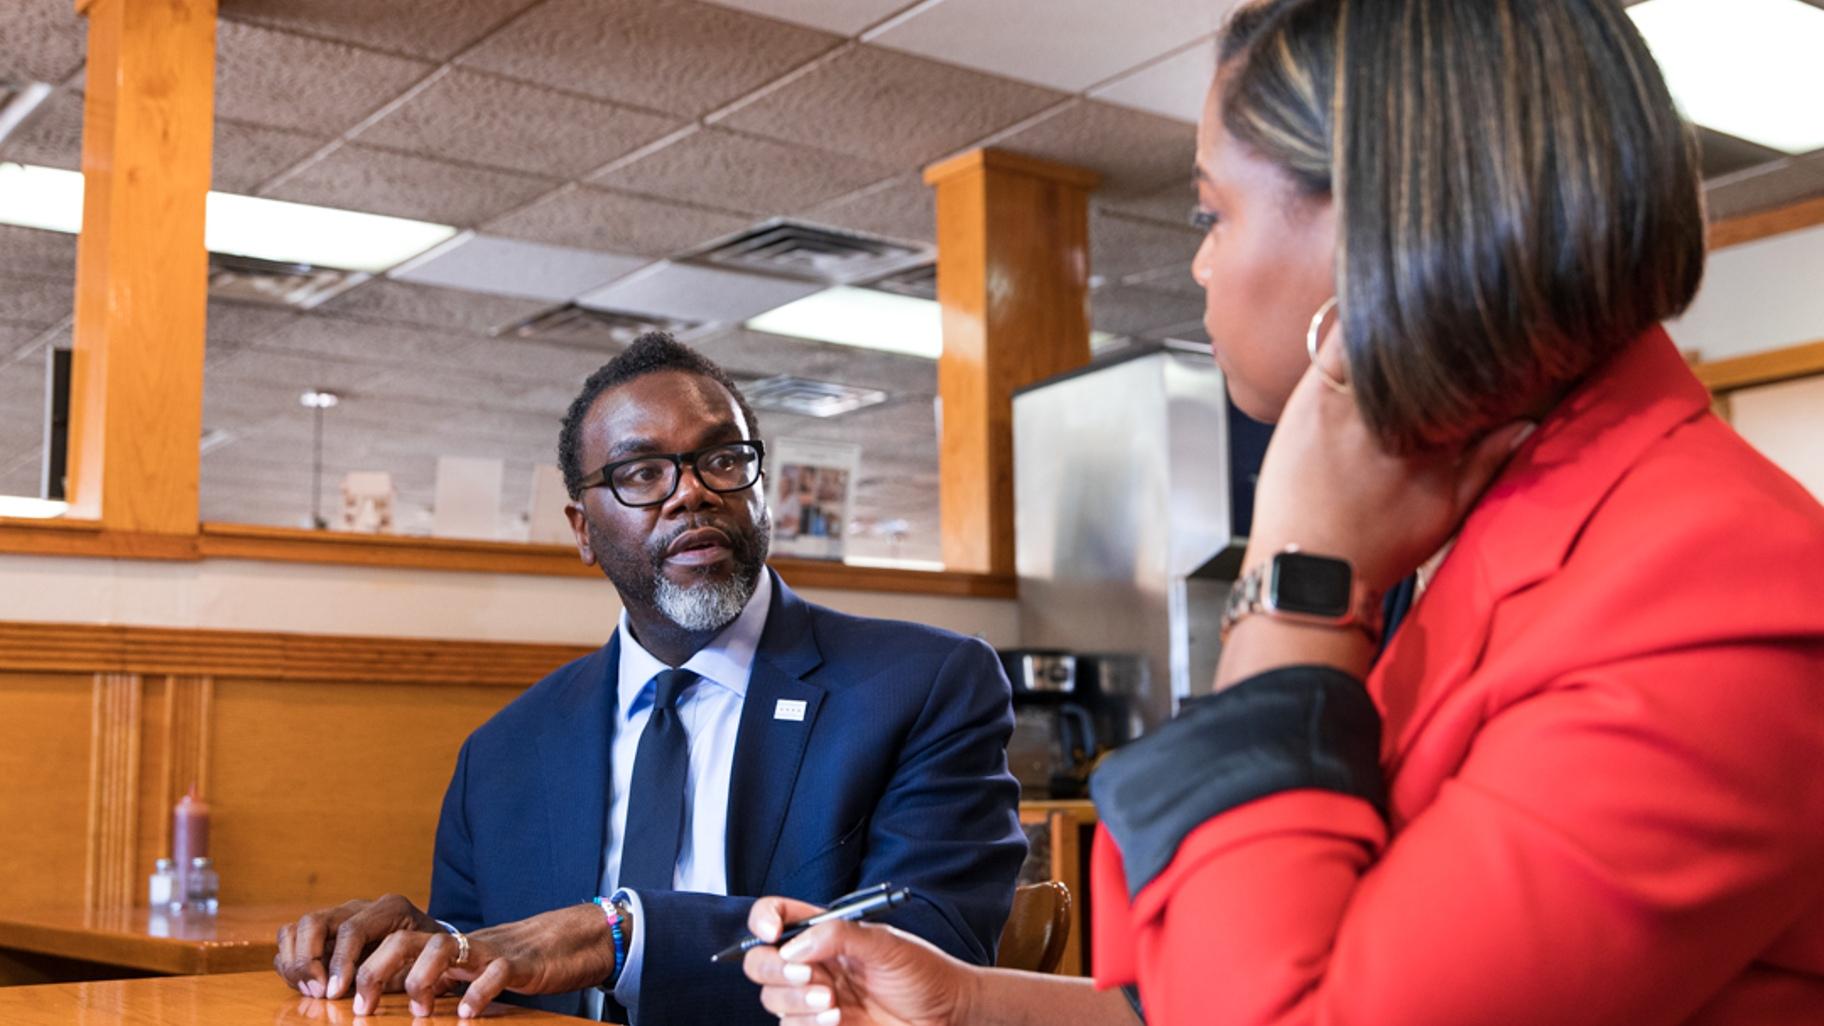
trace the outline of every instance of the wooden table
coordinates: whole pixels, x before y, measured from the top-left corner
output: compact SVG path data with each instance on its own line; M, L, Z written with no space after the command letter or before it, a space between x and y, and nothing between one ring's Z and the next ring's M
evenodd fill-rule
M192 975L272 969L278 928L313 909L298 905L224 907L214 916L152 914L147 908L109 909L86 912L72 909L0 910L0 949L100 966L155 973Z
M432 1018L413 1019L404 994L386 994L371 1016L356 1018L349 999L332 1001L302 997L269 971L208 976L172 977L0 988L0 1022L10 1026L213 1026L303 1026L307 1024L351 1025L381 1018L412 1022L414 1026L459 1026L456 996L438 999ZM515 1026L574 1023L582 1020L495 1003L483 1014L488 1018L508 1019Z

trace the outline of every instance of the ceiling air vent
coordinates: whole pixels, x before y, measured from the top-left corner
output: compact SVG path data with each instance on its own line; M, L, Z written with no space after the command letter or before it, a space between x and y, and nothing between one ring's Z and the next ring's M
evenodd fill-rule
M882 391L790 376L775 376L754 382L742 388L745 397L753 407L799 416L829 418L885 402L889 396Z
M930 254L918 248L880 238L801 223L775 219L695 257L698 262L839 284L863 280L901 268L908 263L926 260Z
M640 335L654 331L682 334L700 326L696 322L609 310L599 310L568 304L544 312L503 330L499 335L597 351L617 351L632 343Z
M309 309L369 279L370 275L364 272L318 267L306 264L281 262L235 255L210 253L209 292L212 297Z
M899 295L930 300L937 299L937 273L935 263L917 266L893 273L872 283L869 287Z

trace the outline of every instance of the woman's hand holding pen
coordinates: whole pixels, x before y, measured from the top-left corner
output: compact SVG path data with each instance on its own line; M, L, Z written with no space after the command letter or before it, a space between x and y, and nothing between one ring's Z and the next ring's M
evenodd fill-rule
M975 978L968 968L922 940L885 925L837 921L816 926L780 948L758 947L748 952L743 963L746 976L762 986L762 1004L786 1026L945 1026L967 1021L968 996ZM775 940L787 922L797 922L823 910L815 906L782 898L762 898L753 905L748 922L750 933L764 940Z

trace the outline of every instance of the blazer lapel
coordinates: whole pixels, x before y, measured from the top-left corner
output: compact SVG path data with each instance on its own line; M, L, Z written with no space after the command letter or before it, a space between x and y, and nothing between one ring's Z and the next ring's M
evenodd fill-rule
M825 691L802 678L822 662L811 627L809 608L775 576L773 605L757 653L741 716L732 771L726 839L727 878L731 894L758 894L765 883L802 761Z
M565 686L552 718L540 732L538 746L551 866L544 889L555 906L574 902L579 896L597 891L605 842L606 807L616 690L618 686L619 644L618 631L600 652L580 666Z

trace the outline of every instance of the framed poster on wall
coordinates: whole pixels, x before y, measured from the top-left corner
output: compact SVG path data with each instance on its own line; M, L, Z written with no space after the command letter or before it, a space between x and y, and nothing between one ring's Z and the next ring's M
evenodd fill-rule
M773 520L773 554L840 561L844 556L849 523L854 507L854 488L859 467L860 447L853 444L780 438L770 446L769 503Z

